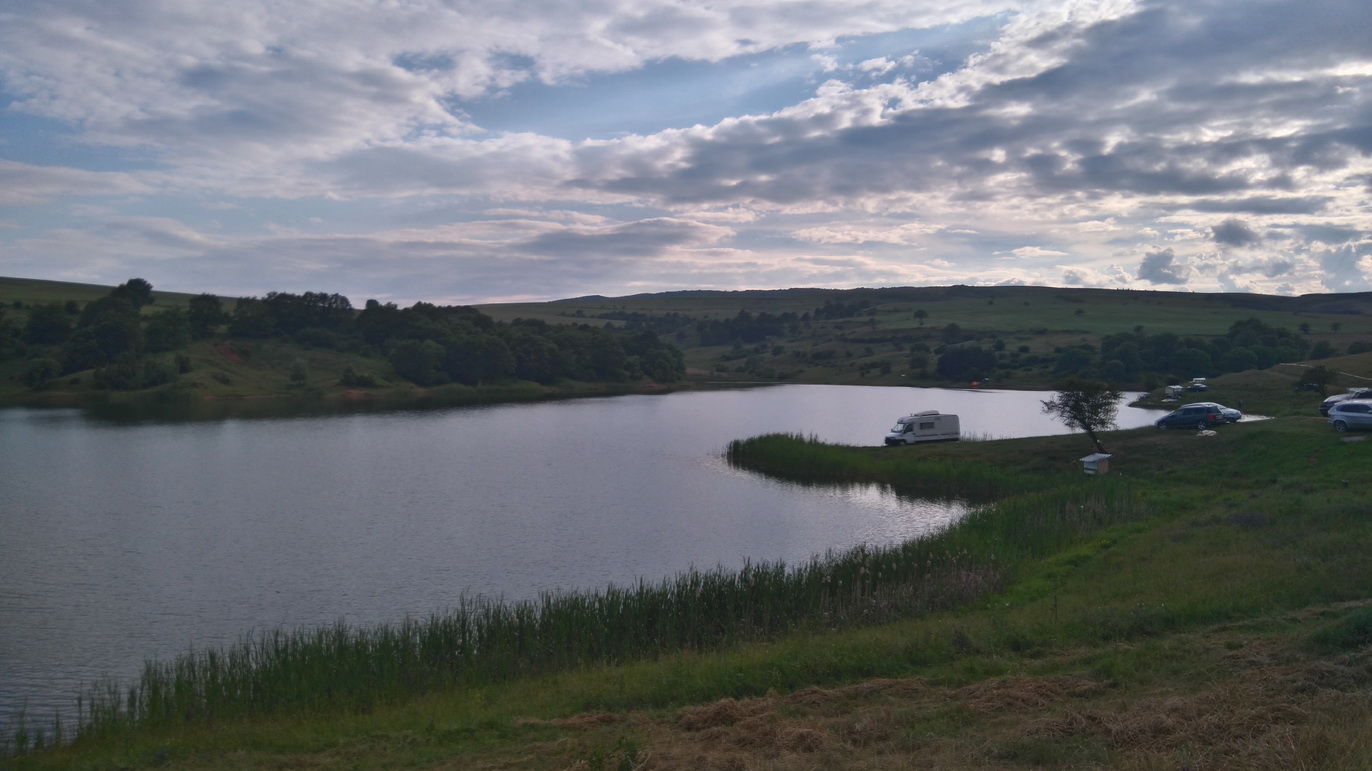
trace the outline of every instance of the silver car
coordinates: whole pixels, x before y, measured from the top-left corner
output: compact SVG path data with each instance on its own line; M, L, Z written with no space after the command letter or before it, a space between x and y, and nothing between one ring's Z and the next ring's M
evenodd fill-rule
M1353 388L1347 392L1330 396L1322 401L1319 407L1319 411L1322 416L1328 417L1331 409L1334 405L1345 401L1357 399L1367 399L1372 398L1372 388Z
M1199 402L1185 406L1209 406L1217 408L1223 416L1226 422L1231 423L1239 422L1243 416L1241 411L1218 403L1210 402Z
M1372 400L1347 400L1333 405L1329 410L1328 423L1341 433L1351 430L1367 430L1372 429Z

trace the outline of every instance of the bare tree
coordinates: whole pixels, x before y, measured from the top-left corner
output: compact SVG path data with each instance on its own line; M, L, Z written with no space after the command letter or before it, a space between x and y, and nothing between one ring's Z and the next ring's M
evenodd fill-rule
M1106 452L1095 431L1108 430L1116 427L1116 416L1117 406L1123 394L1105 382L1076 378L1071 378L1056 385L1057 394L1055 398L1042 402L1044 412L1052 415L1070 428L1085 431L1099 452Z

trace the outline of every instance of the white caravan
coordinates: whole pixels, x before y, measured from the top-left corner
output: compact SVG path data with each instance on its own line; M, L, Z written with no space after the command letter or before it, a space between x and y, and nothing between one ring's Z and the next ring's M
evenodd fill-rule
M956 441L960 439L960 425L958 415L942 414L935 409L916 413L900 418L885 438L885 444L889 446L914 444L923 442Z

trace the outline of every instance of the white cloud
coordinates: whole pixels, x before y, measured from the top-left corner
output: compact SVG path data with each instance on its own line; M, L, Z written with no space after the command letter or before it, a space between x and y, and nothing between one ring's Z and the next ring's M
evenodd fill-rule
M393 296L435 285L422 272L449 272L449 296L481 286L495 295L613 293L617 287L691 288L705 282L959 283L1040 282L1112 287L1136 280L1118 262L1138 263L1137 280L1198 289L1368 288L1366 199L1372 166L1372 83L1361 4L1349 1L1176 4L1141 0L779 2L754 0L715 6L654 0L633 4L444 3L301 0L290 4L131 1L112 6L55 0L0 9L0 89L13 119L0 126L0 203L27 207L0 239L0 273L56 270L118 282L140 265L210 280L216 268L236 281L314 278L388 282ZM708 121L662 120L673 129L613 132L582 142L526 131L487 131L470 116L541 99L550 123L588 91L612 92L617 78L678 78L683 71L723 92L795 88L782 102ZM746 73L774 65L787 76L746 79ZM688 85L669 79L660 93Z
M151 191L152 187L131 174L116 172L94 172L62 167L37 166L0 159L0 205L32 205L46 202L56 198L75 196L137 194Z
M1066 252L1046 249L1035 246L1027 246L1014 249L1009 252L1020 258L1049 257L1058 257L1067 256Z
M938 227L925 224L909 223L894 225L879 225L856 222L837 225L827 225L800 229L794 232L795 237L804 241L829 244L858 244L873 243L903 245L916 245L927 236L938 231Z

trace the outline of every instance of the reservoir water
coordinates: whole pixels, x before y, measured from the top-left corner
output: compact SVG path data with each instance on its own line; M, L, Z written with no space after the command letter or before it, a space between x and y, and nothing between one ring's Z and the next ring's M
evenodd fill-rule
M762 388L441 409L261 418L111 420L75 409L0 409L0 725L20 707L37 720L71 708L80 687L104 675L128 682L147 659L230 642L257 629L346 621L366 625L443 611L464 594L520 599L551 591L658 580L690 567L739 566L744 560L800 562L827 550L901 541L941 528L967 511L965 503L908 500L881 486L815 487L787 483L730 468L720 456L729 440L782 430L847 444L877 445L896 417L927 408L960 414L964 434L992 438L1067 433L1038 407L1049 393L792 385ZM1121 428L1149 425L1160 412L1120 407Z

